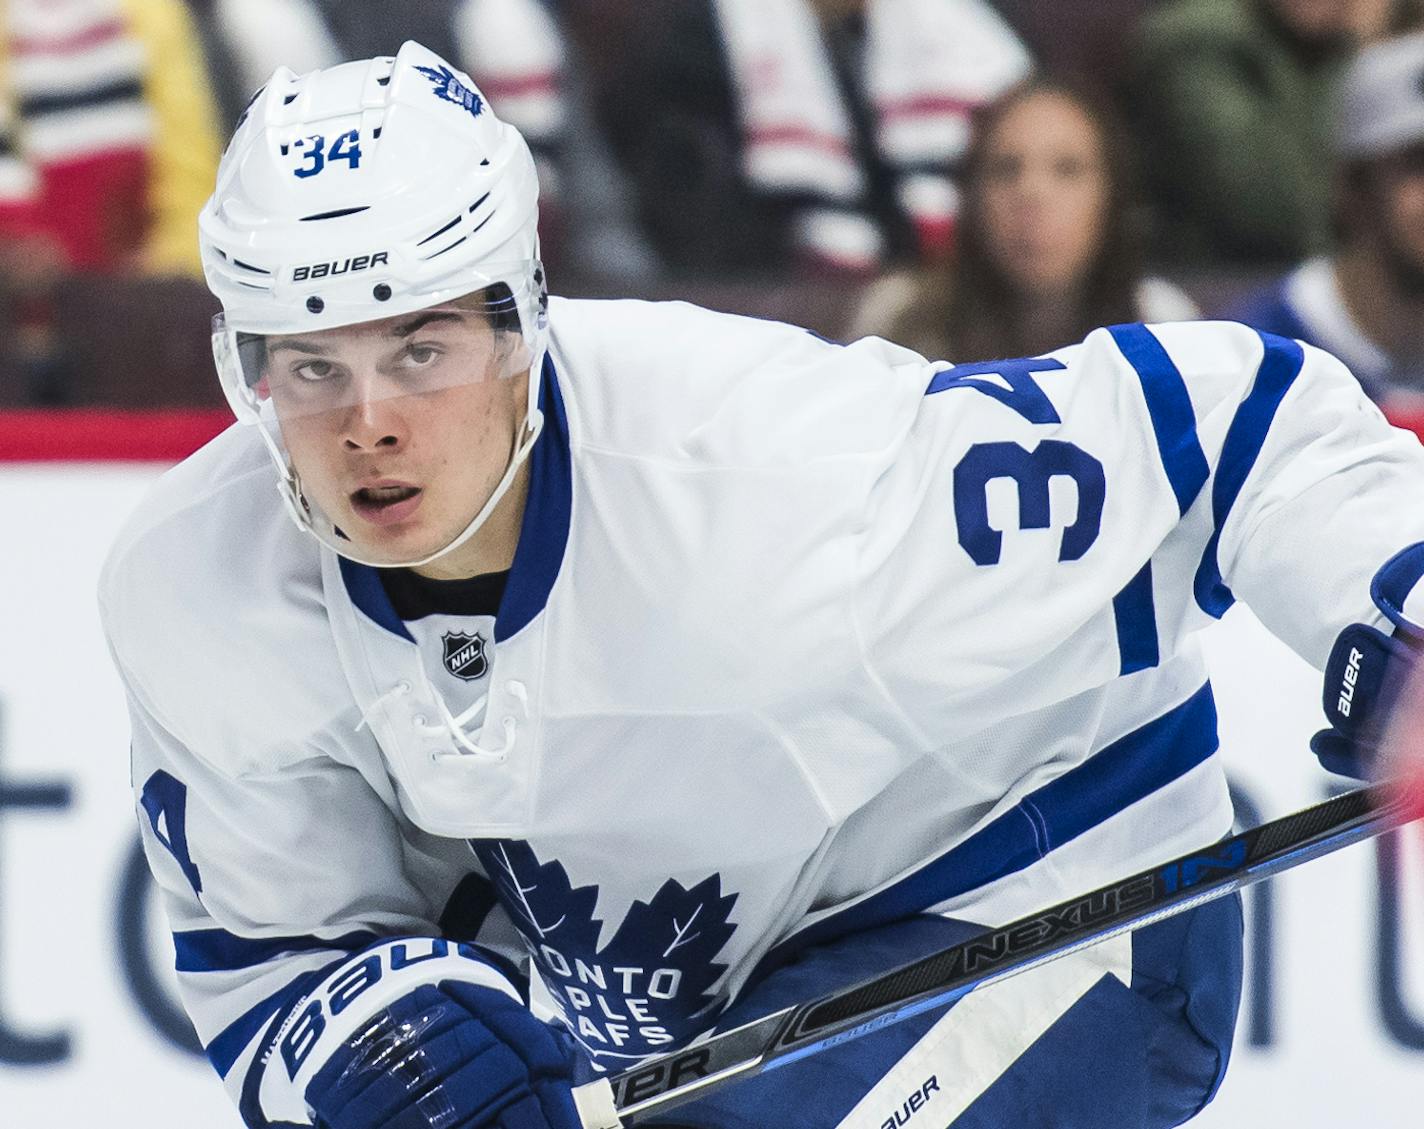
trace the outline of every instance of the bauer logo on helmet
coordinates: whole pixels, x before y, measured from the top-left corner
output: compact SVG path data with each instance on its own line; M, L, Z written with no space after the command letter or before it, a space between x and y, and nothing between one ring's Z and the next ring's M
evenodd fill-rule
M357 256L340 261L318 263L295 267L292 276L292 282L303 281L335 276L367 270L379 265L388 265L389 252L377 253Z

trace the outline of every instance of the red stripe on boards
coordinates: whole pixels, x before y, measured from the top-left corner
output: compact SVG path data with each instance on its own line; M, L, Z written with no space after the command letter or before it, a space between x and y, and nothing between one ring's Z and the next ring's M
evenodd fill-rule
M70 409L62 410L0 410L0 463L35 462L158 461L175 463L188 456L234 422L231 413L220 409L127 411L112 409Z

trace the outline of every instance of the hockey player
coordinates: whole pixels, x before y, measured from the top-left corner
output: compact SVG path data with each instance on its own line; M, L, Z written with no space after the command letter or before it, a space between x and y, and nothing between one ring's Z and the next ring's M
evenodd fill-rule
M248 1126L553 1129L615 1124L586 1080L778 1006L812 997L1224 835L1232 823L1204 669L1191 636L1239 599L1312 663L1399 648L1424 565L1424 452L1390 428L1331 356L1231 324L1113 328L1043 358L950 366L872 338L844 348L792 327L669 304L546 300L535 235L536 188L528 149L464 76L416 44L396 55L300 76L279 70L240 121L200 227L207 276L224 309L213 333L221 380L240 423L161 480L112 550L100 601L133 716L133 775L145 845L174 931L179 983L200 1038ZM1160 1128L1188 1120L1213 1096L1227 1063L1242 977L1239 903L1225 899L1012 979L931 1013L676 1109L663 1125ZM1373 728L1370 687L1319 744L1332 764L1351 768Z

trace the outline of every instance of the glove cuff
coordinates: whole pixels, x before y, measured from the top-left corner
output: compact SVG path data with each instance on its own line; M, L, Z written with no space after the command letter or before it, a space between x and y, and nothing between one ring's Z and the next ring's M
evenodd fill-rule
M1353 624L1346 627L1337 638L1325 666L1322 703L1330 726L1349 741L1371 743L1379 736L1397 690L1397 679L1390 680L1388 671L1392 661L1409 662L1409 651L1403 644L1373 627L1361 624Z
M1395 627L1395 636L1408 636L1418 643L1424 643L1424 541L1408 546L1394 555L1378 570L1372 581L1370 591L1373 602Z
M382 941L345 960L293 1008L261 1054L271 1056L257 1092L262 1114L269 1122L301 1126L313 1124L304 1096L312 1079L330 1057L376 1013L420 986L453 980L496 989L523 1006L519 992L475 946L436 938L405 938Z

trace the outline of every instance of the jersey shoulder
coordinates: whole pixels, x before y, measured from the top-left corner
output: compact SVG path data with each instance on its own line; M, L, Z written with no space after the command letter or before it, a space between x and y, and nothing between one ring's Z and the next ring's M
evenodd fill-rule
M1374 411L1361 390L1358 380L1339 357L1306 341L1289 336L1290 326L1281 326L1285 333L1232 321L1201 321L1152 325L1148 329L1162 345L1185 385L1204 428L1213 414L1231 417L1263 376L1267 385L1281 383L1291 388L1293 395L1323 395L1327 390L1357 402L1360 409Z
M285 513L275 486L275 470L254 430L237 425L161 477L123 527L101 572L98 595L102 624L130 695L149 715L183 745L225 771L239 772L265 764L277 734L315 730L331 702L313 690L323 668L321 653L332 649L324 615L318 546L298 531ZM280 716L290 716L290 724L271 725Z
M229 498L242 491L248 480L259 479L264 469L270 482L273 468L254 431L236 423L159 477L124 523L107 556L101 580L102 593L133 567L130 561L167 532L191 523L209 501Z
M1054 353L1075 372L1080 382L1099 382L1125 378L1142 389L1138 396L1119 398L1118 408L1142 418L1140 399L1156 409L1154 427L1170 426L1169 420L1161 416L1165 388L1182 388L1190 401L1198 429L1204 429L1203 440L1219 425L1226 426L1262 371L1283 364L1295 369L1308 368L1313 377L1318 370L1342 367L1334 357L1297 343L1234 321L1197 321L1116 326L1092 331L1081 345Z
M804 464L811 459L861 456L888 448L909 427L934 367L918 354L874 337L843 346L789 324L715 312L682 302L554 300L551 304L553 351L564 394L571 403L571 440L583 449L690 465L759 468Z

